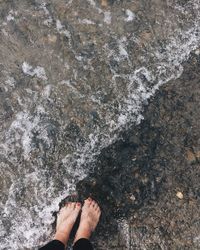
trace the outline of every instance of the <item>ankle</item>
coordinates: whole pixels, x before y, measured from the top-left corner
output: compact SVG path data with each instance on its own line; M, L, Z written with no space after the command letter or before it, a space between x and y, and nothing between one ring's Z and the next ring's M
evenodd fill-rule
M91 231L87 229L80 229L82 230L79 229L76 234L74 241L74 243L80 239L85 238L83 239L88 239L89 240L91 235Z
M68 237L65 233L61 232L57 231L59 232L56 232L54 239L57 240L58 240L64 244L66 246L68 241Z

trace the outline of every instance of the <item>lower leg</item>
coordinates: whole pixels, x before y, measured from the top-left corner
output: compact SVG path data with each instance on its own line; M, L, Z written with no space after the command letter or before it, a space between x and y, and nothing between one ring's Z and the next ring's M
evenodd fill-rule
M89 240L90 237L92 233L95 229L98 223L100 216L101 212L99 207L97 203L93 200L89 198L86 200L85 200L82 210L79 228L78 228L74 241L74 247L80 239L85 239Z
M57 221L56 232L54 239L59 241L63 243L66 248L67 242L68 242L70 233L75 222L77 218L80 211L81 207L80 203L77 203L71 202L69 203L68 203L60 210Z

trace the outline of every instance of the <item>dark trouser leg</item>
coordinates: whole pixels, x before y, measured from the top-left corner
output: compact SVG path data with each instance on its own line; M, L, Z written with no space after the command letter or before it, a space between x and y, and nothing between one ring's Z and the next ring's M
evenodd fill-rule
M87 239L81 238L83 239L79 239L75 244L74 243L73 250L93 250L93 248L91 242ZM63 243L57 240L54 240L50 242L43 247L38 250L65 250L65 247Z
M50 242L43 247L38 250L65 250L65 247L63 243L57 240L54 240Z
M93 248L91 242L87 239L81 238L83 239L78 239L80 240L76 241L73 247L73 250L93 250Z

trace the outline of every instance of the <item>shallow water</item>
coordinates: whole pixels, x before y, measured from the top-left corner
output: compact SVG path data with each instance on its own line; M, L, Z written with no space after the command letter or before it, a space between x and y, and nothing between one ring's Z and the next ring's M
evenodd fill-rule
M199 1L141 1L74 1L0 1L0 28L1 32L0 55L1 60L0 69L0 91L1 105L0 148L1 166L0 170L1 202L1 249L12 249L14 243L15 249L32 249L47 240L52 233L51 222L53 221L52 212L58 209L58 203L67 195L76 192L76 184L87 176L96 166L96 157L106 148L119 139L119 135L135 124L140 123L143 118L141 113L149 98L155 95L158 88L172 79L178 78L183 72L182 63L187 60L191 51L198 48L200 37L200 8Z

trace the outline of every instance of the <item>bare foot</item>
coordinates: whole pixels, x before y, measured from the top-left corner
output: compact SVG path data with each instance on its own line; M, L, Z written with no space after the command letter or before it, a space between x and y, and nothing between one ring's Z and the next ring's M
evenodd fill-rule
M84 206L83 204L82 211L80 220L80 224L75 237L74 243L80 239L83 238L89 239L91 235L91 234L95 229L99 221L99 220L101 213L100 207L98 205L95 201L90 198L89 198L84 201Z
M53 238L60 241L66 246L67 243L69 238L70 233L75 222L79 214L81 207L81 203L69 202L60 210L58 215L57 222L55 238Z

